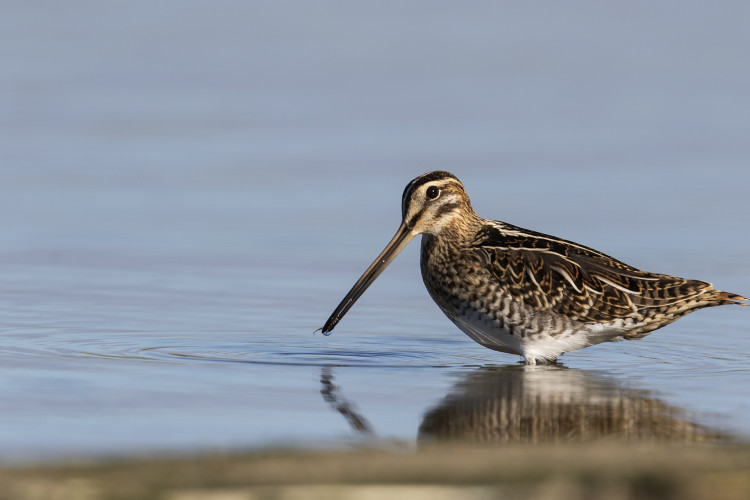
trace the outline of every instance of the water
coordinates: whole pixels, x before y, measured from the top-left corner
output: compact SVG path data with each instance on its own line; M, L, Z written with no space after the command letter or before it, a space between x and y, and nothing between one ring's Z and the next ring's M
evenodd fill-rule
M416 175L438 168L452 170L465 183L478 214L580 241L645 269L707 280L730 292L750 294L750 168L750 70L745 62L750 40L747 3L630 2L628 6L476 3L451 5L276 2L131 2L106 5L81 1L36 8L20 1L5 7L0 27L0 225L0 460L16 460L276 446L341 446L375 439L406 444L451 437L441 431L457 410L501 406L506 418L514 402L535 416L576 414L590 439L603 424L594 417L615 407L630 409L618 420L673 429L672 437L750 437L748 309L733 306L699 311L641 341L602 345L563 356L564 368L523 369L516 358L480 348L452 326L426 295L418 270L418 244L412 243L352 309L330 337L312 334L397 229L402 187ZM544 440L558 434L503 433L503 439ZM559 418L542 424L560 430Z

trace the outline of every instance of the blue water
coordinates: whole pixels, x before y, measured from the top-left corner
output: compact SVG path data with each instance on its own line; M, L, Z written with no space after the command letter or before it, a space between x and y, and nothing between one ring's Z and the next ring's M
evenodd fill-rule
M0 25L0 169L0 460L274 446L338 446L373 438L413 444L424 416L490 369L518 363L518 358L483 349L460 333L430 301L418 274L418 243L414 241L366 293L329 337L313 334L398 227L401 191L410 178L433 169L449 169L463 181L479 214L588 244L644 269L710 281L723 290L750 295L750 140L749 4L725 1L689 6L681 2L632 2L619 7L589 2L516 4L485 2L437 6L430 2L359 4L344 2L129 2L118 4L74 1L37 8L24 2L5 6ZM522 371L530 389L541 376L550 393L584 394L577 403L595 406L590 387L603 397L631 389L682 412L688 420L746 440L750 435L750 309L725 306L695 313L641 341L601 345L562 357L568 371ZM356 428L339 409L343 405L366 420L368 433Z

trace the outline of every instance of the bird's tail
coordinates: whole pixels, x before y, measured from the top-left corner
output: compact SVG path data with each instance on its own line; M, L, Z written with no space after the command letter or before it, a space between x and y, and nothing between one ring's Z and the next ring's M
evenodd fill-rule
M719 291L716 295L715 299L718 304L717 305L733 304L746 306L750 305L745 302L749 300L742 296L736 294L725 292Z

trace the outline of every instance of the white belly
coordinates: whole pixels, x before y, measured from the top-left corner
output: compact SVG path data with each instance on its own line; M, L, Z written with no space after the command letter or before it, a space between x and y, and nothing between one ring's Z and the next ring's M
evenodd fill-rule
M562 331L552 326L553 319L537 313L533 318L532 313L528 316L527 325L513 327L513 334L508 328L476 311L466 310L464 314L456 316L445 311L447 316L466 334L479 344L494 350L523 356L528 364L553 362L562 354L604 342L619 340L627 329L620 320L604 324L581 324L567 328ZM526 326L528 331L523 330ZM553 336L550 332L555 332Z

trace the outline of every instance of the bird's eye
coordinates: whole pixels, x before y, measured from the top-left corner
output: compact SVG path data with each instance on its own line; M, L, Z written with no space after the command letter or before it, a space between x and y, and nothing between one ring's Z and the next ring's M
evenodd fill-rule
M426 195L428 199L433 199L437 198L440 192L438 188L434 186L430 186L426 191Z

